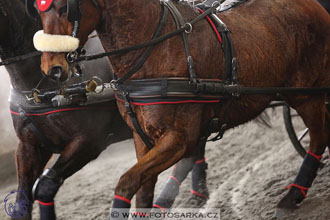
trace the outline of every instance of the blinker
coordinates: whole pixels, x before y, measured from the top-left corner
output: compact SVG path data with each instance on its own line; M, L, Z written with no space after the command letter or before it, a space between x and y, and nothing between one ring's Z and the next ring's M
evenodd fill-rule
M37 6L39 10L39 11L44 12L48 11L51 8L54 1L55 0L37 0Z

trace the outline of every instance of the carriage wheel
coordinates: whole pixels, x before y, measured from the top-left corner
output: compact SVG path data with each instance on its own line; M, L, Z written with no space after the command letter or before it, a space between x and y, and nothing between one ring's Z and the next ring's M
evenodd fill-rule
M304 158L306 153L306 149L308 148L309 141L309 137L308 133L309 129L305 127L304 123L302 123L302 121L301 117L297 114L295 110L291 109L288 105L283 105L283 114L285 127L291 141L296 151Z

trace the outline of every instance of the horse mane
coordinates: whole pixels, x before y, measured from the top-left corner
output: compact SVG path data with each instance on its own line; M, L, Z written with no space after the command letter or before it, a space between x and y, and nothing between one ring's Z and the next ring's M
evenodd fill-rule
M250 0L224 0L221 5L217 10L219 12L223 12L229 10L238 6ZM203 4L210 7L213 3L217 1L221 2L221 0L172 0L174 2L178 2L176 3L188 5L192 7L195 7L196 4ZM166 0L169 1L171 1L170 0Z
M0 0L0 13L6 17L7 17L8 27L7 33L5 33L5 39L1 44L0 57L4 58L5 57L10 57L25 53L31 51L33 48L32 42L24 42L28 39L26 36L30 35L32 36L37 30L41 29L41 24L40 20L33 18L27 16L25 9L24 0Z
M219 11L220 12L226 11L236 7L242 4L247 2L248 1L250 0L225 0L221 5L221 7Z

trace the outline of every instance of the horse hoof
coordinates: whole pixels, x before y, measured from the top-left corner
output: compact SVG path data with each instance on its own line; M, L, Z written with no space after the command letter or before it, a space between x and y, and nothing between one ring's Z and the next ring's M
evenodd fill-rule
M275 217L278 219L283 220L281 219L286 219L286 215L287 216L292 214L294 210L290 209L280 208L276 208L275 213Z
M188 198L185 202L185 204L189 204L189 208L198 208L203 206L207 202L208 198L204 197L201 197L194 194L192 194L190 198Z
M275 216L278 219L285 219L285 216L292 214L294 210L298 209L298 205L304 198L301 193L299 189L293 188L291 188L287 194L281 200L276 207Z

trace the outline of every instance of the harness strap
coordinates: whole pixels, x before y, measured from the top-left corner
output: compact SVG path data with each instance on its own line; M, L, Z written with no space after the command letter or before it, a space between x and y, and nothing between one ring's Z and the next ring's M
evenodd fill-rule
M137 133L143 141L149 150L150 150L153 148L153 144L151 143L149 138L145 133L141 127L139 123L136 115L134 111L131 106L128 96L128 94L124 96L125 106L127 112L131 119L131 121Z
M210 16L207 16L208 21L214 30L214 24L217 26L215 31L217 36L220 35L220 41L225 58L225 66L226 80L231 83L236 84L238 83L237 68L237 61L235 53L234 45L232 39L230 35L230 31L225 24L216 14L212 13L211 12ZM199 11L203 14L205 9L209 9L202 4L196 6Z
M182 37L184 45L185 52L187 57L188 69L190 81L192 83L196 83L197 81L196 72L195 74L194 64L190 51L188 37L187 35L192 31L192 26L191 27L191 29L186 31L182 32ZM179 11L171 1L167 1L169 2L164 2L164 3L170 10L174 18L178 29L186 25L190 26L191 24L185 22L180 12Z
M154 45L149 45L151 46L148 46L142 55L137 61L130 71L121 78L117 80L117 84L121 84L126 81L138 71L143 65L149 56ZM156 30L152 38L152 39L156 39L160 34L164 27L165 26L168 15L168 10L162 3L162 15L159 22Z
M19 115L22 119L27 125L27 127L31 129L32 131L36 136L40 143L44 145L52 151L56 153L58 153L62 150L61 149L53 144L52 141L47 138L38 128L35 123L26 113L24 109L20 106L18 107Z
M131 46L116 50L108 52L101 53L93 55L90 55L80 56L74 59L73 63L74 62L88 61L98 59L107 56L121 55L129 52L132 51L140 49L153 45L157 44L170 38L173 37L178 34L190 29L193 25L203 19L208 15L214 11L219 5L219 3L213 6L205 11L203 14L201 14L195 18L190 22L188 23L192 26L188 26L186 25L175 31L165 34L150 41L142 43L137 45Z
M10 58L7 59L0 62L0 66L7 65L18 62L34 57L42 55L40 54L42 53L38 51L34 51L32 52L18 56Z

